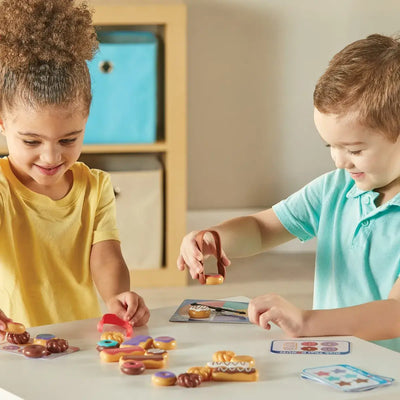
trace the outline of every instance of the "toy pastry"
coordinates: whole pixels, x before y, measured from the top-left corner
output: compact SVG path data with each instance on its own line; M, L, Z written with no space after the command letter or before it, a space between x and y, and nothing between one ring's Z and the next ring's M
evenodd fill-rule
M231 360L235 355L236 354L232 351L218 351L214 353L212 357L213 361L218 362L230 362Z
M120 369L124 374L133 375L138 375L144 372L145 368L145 365L141 362L133 360L129 360L131 361L126 361L122 363L120 363Z
M131 337L133 333L133 329L131 324L130 323L119 318L117 315L113 314L104 314L101 319L98 323L97 325L97 329L99 332L103 332L103 328L105 324L109 324L119 326L125 329L126 333L126 337Z
M37 334L33 340L33 344L38 344L46 347L48 341L52 339L56 338L55 335L51 334Z
M125 355L120 358L119 361L120 364L125 362L128 361L139 361L143 363L146 369L160 369L165 368L166 364L166 359L161 355L154 355L139 354L135 355Z
M53 338L55 339L51 339L47 342L46 349L51 353L59 353L64 352L69 348L68 341L64 339Z
M99 354L101 359L106 362L115 362L119 361L120 357L124 356L125 355L135 355L144 354L144 349L138 346L129 346L131 347L120 348L106 349L102 350Z
M5 331L9 333L17 334L21 334L25 332L26 330L24 325L20 323L10 321L6 323L6 327Z
M201 284L210 284L214 285L223 283L224 279L225 279L226 269L225 265L223 264L221 242L219 234L215 231L211 230L203 230L198 233L195 238L197 244L201 252L203 251L203 239L205 234L209 232L213 236L216 248L216 252L218 275L206 275L204 272L200 274L198 279Z
M41 345L31 344L32 345L28 345L23 348L22 352L26 357L33 358L40 358L47 355L49 353L48 352L45 347Z
M103 332L100 338L102 340L112 340L116 341L121 344L124 340L124 335L120 332L110 331L106 331L108 332Z
M165 350L171 350L176 348L176 342L175 338L168 336L159 336L153 339L153 345L156 349L157 348Z
M96 348L99 352L107 348L119 348L120 345L119 342L118 342L114 340L100 340L97 344Z
M218 285L223 283L224 282L224 278L222 275L218 274L206 274L205 277L206 282L204 283L207 285Z
M30 334L26 331L24 333L20 334L10 333L8 332L6 336L6 340L10 343L15 344L24 344L28 343L30 338Z
M233 362L245 362L249 364L249 367L254 367L255 365L255 361L253 357L246 355L234 355L231 359L230 361Z
M198 319L209 318L210 314L211 314L211 310L208 306L204 305L191 305L189 308L188 313L190 318Z
M168 359L168 352L166 350L155 348L150 348L145 351L145 355L161 355L165 358L163 359Z
M209 362L207 365L211 368L211 372L212 380L219 381L258 381L258 371L254 368L250 367L248 362Z
M133 337L121 343L120 347L138 346L142 347L143 349L147 349L153 346L153 339L151 336L143 335L139 335L134 337Z
M175 374L171 372L167 371L159 371L152 375L152 382L154 385L161 386L171 386L175 385L177 379Z
M177 380L177 384L181 386L189 388L193 388L199 386L202 381L201 376L195 373L183 373L178 376Z
M198 374L200 377L202 381L207 381L211 380L211 368L210 368L207 366L203 367L192 367L187 370L187 373L191 373Z

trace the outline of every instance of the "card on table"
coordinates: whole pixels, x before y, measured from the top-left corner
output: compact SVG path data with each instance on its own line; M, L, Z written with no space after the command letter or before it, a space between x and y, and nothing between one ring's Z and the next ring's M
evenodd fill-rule
M336 354L339 355L348 354L350 351L350 342L346 341L325 339L325 340L314 339L308 340L296 340L289 339L291 340L276 340L272 341L270 350L274 353L287 354L328 354L332 355Z
M229 323L250 323L247 316L248 302L224 300L209 300L185 299L173 314L169 320L171 322L194 322ZM190 318L188 313L190 306L194 303L213 307L217 309L211 309L210 317L206 318ZM226 311L224 310L218 311L219 308L223 308L232 311Z
M390 385L394 379L373 374L350 365L344 364L336 364L327 366L310 368L304 369L301 374L301 377L325 384L340 390L348 392L354 392L368 390L383 386Z
M26 345L16 344L12 344L7 342L4 342L0 343L0 351L4 351L25 357L27 358L22 352L23 349ZM52 353L43 357L37 359L52 359L67 355L76 352L80 350L78 347L74 346L69 346L69 347L66 351L59 353ZM31 342L26 344L28 345L29 344L33 344Z

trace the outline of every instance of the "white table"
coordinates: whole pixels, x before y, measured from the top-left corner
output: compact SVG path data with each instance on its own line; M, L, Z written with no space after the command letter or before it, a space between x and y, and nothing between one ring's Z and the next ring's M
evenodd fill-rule
M220 350L231 350L238 354L254 356L260 376L259 382L207 382L194 389L179 387L154 387L151 382L151 376L156 370L148 370L138 376L123 375L119 370L118 363L102 363L95 348L100 335L96 328L98 320L92 319L28 329L32 336L41 333L51 333L69 340L70 344L81 348L78 352L51 360L27 358L2 351L0 355L0 399L53 400L73 399L78 400L116 400L133 399L140 395L144 399L230 399L303 399L307 400L322 399L400 399L400 354L354 337L332 337L323 339L350 340L351 352L347 355L333 355L275 354L270 352L271 340L283 338L282 332L275 327L269 332L250 324L174 323L168 322L176 307L152 310L148 327L135 329L134 334L146 334L154 337L168 334L176 338L178 348L170 352L168 370L177 374L185 372L191 366L205 365L211 359L214 352ZM338 363L346 363L377 374L397 379L392 385L367 392L347 393L314 382L301 379L299 375L304 368L328 365Z

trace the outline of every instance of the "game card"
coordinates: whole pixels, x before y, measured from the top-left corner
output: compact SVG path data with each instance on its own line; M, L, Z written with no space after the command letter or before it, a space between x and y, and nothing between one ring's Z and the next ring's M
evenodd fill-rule
M347 364L339 364L334 365L304 369L301 374L302 377L316 381L346 392L355 392L367 390L391 384L394 379L373 374Z
M275 353L286 354L320 354L339 355L348 354L350 351L350 342L346 341L335 340L331 340L276 340L272 341L271 346L271 352Z

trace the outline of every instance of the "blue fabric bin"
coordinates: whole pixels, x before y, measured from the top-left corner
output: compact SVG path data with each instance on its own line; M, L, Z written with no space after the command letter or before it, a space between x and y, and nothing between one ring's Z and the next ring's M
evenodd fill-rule
M93 60L88 63L89 70L91 77L93 98L84 139L84 144L150 143L156 141L157 120L157 37L151 32L123 31L98 32L99 50Z

